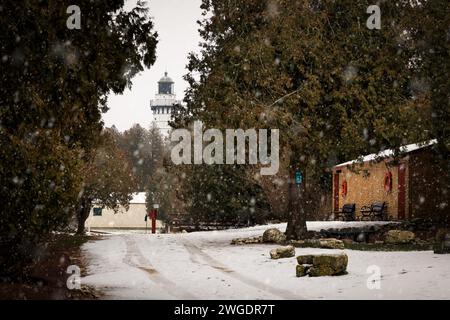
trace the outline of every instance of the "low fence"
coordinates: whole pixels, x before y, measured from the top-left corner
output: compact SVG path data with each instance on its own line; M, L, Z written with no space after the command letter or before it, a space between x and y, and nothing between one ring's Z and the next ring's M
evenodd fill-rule
M180 232L185 231L189 232L198 231L225 230L223 229L240 228L247 227L251 225L250 223L237 222L201 222L197 221L195 222L189 219L182 217L172 217L169 225L170 227L170 232Z

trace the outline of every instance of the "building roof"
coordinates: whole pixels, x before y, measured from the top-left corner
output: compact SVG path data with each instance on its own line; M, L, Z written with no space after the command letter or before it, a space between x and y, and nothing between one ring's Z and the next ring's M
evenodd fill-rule
M333 166L338 167L356 164L360 163L359 164L367 162L371 162L390 157L394 155L394 149L387 149L376 153L370 154L362 157L362 158L349 161ZM437 143L436 138L427 142L416 143L403 146L400 147L400 151L405 154Z
M174 83L174 82L169 76L168 78L168 74L169 73L165 72L163 77L157 82L160 83L164 82L169 83Z
M136 193L133 193L132 198L130 201L130 204L145 204L146 202L146 192L140 192Z

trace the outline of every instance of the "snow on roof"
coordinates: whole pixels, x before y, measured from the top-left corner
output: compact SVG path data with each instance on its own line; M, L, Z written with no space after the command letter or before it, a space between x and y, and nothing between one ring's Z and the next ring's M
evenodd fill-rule
M364 156L362 159L357 159L345 162L334 166L334 167L338 167L350 165L365 162L375 161L379 159L393 156L395 150L391 149L388 149L375 153ZM408 153L437 143L436 138L427 142L418 143L406 145L399 148L402 153Z
M145 204L146 202L146 192L138 192L132 194L132 198L129 203L132 204ZM93 201L94 204L99 204L101 203L98 199Z
M144 192L139 192L137 193L133 193L132 198L130 201L130 204L139 204L146 203L146 193Z

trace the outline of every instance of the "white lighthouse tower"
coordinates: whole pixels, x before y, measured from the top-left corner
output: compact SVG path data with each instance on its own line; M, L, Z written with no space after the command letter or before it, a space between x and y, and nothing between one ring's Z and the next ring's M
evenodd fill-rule
M168 75L166 71L164 75L158 82L158 92L155 96L155 98L150 101L150 106L153 113L153 120L156 124L162 134L167 137L170 130L171 129L168 123L170 121L173 110L175 106L181 104L180 100L176 100L176 96L174 93L174 83L172 79Z

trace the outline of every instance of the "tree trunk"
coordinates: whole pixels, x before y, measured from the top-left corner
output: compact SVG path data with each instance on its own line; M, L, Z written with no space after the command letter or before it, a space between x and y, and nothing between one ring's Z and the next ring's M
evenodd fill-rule
M307 234L305 202L305 181L304 177L301 185L296 185L293 177L295 176L295 169L291 175L289 183L288 200L288 221L286 231L286 235L287 239L297 240L306 238Z
M85 222L89 215L91 207L91 200L82 196L81 200L80 201L80 205L77 211L77 214L78 226L76 234L81 235L85 233Z

